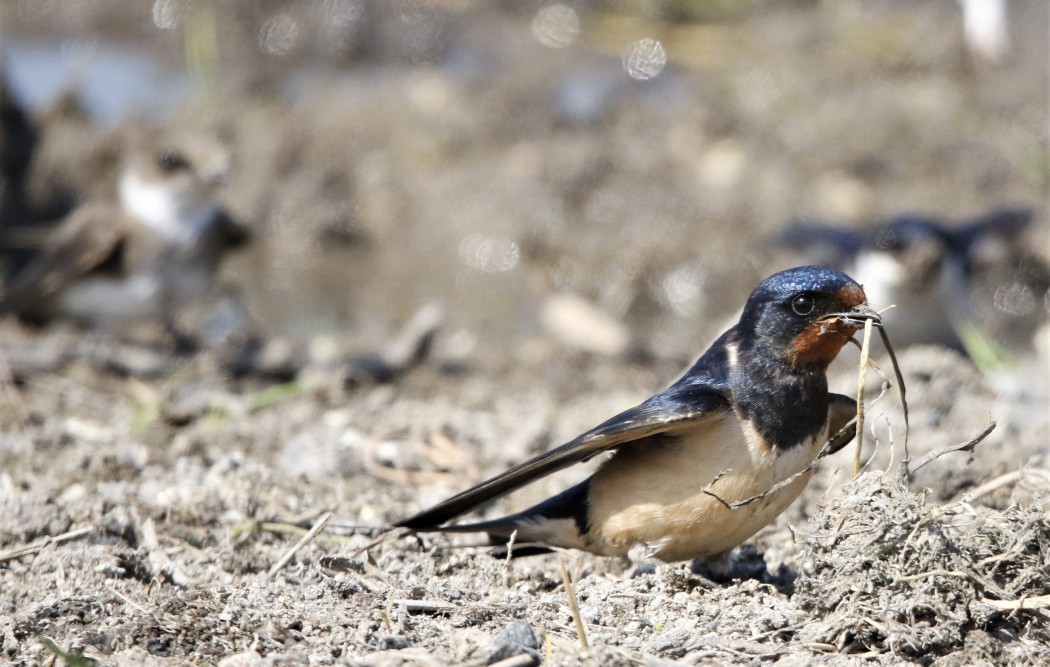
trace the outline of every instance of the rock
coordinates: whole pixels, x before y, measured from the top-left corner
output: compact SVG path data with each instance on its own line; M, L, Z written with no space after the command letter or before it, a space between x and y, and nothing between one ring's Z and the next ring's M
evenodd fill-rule
M523 620L514 620L495 638L496 649L490 654L486 664L491 665L516 656L526 654L533 658L533 665L539 665L542 661L539 653L540 643L531 626Z
M626 351L630 341L630 335L625 325L601 310L594 304L576 295L559 294L548 297L540 308L540 321L546 333L563 344L576 349L613 356L621 354Z
M405 373L422 364L430 354L433 342L444 318L444 309L436 303L428 303L421 307L402 327L397 334L380 352L361 355L350 360L345 384L348 388L372 382L383 384L395 381Z

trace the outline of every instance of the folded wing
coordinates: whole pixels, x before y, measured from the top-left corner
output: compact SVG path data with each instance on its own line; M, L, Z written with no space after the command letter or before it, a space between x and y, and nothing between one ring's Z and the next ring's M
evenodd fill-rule
M41 300L53 296L75 280L110 260L120 249L124 233L119 221L121 213L118 209L104 204L84 206L74 213L52 235L42 250L41 255L17 274L5 288L0 301L0 312L27 312L38 306Z
M728 398L721 392L712 388L705 391L693 385L677 385L616 416L558 448L542 454L397 524L415 530L433 530L450 520L483 504L500 497L546 475L591 458L600 453L613 450L624 444L659 434L672 434L693 428L706 421L726 416L730 409Z

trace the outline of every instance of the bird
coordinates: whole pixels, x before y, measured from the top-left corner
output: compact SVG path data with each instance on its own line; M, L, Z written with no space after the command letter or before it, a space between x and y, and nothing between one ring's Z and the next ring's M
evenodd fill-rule
M1023 208L1002 208L960 224L951 224L935 216L911 214L895 216L868 230L861 231L823 223L793 222L777 236L777 244L805 254L810 259L844 270L865 286L866 293L873 302L895 306L882 316L897 345L933 344L965 352L961 332L972 326L976 316L974 294L977 275L995 265L1009 261L1013 246L1032 221L1033 211Z
M162 320L170 324L178 308L204 296L211 287L218 267L226 252L247 243L250 235L247 227L231 218L217 202L216 191L229 172L229 152L208 134L191 130L141 136L128 152L118 181L119 202L86 202L42 237L38 255L8 280L0 297L0 313L11 313L37 325L56 319L69 319L90 328L115 329L146 320ZM0 245L18 245L19 240L4 237Z
M26 188L29 169L38 141L38 132L29 116L12 93L4 67L4 63L0 59L0 226L8 226L21 223L31 215Z
M866 322L881 324L861 285L842 272L825 267L803 266L773 274L759 284L749 296L738 322L722 334L682 377L663 391L560 446L527 461L396 524L413 532L487 532L491 545L522 544L509 555L522 556L564 547L602 555L669 562L722 556L776 518L805 488L819 453L837 451L854 438L856 405L850 397L829 392L826 370L841 349ZM588 479L528 509L500 518L464 524L448 523L459 516L549 474L606 453L612 453Z

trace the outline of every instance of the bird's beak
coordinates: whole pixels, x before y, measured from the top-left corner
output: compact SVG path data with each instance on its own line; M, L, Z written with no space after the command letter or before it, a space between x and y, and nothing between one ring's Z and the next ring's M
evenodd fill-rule
M866 304L860 304L847 311L829 314L821 319L828 320L836 320L843 321L850 325L862 328L867 320L871 320L874 326L881 326L882 323L880 314Z

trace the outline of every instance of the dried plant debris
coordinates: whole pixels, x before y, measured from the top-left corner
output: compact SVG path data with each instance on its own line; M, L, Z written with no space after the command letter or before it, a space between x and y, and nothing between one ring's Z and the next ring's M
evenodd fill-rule
M1050 590L1050 523L1042 506L1012 507L1002 511L960 502L937 506L878 473L866 473L853 482L842 497L834 500L814 520L815 529L805 542L793 602L814 618L801 630L799 639L811 647L848 653L880 654L925 662L966 649L969 660L980 658L998 663L1022 660L1045 664L1050 660L1050 622L1046 595ZM985 634L991 639L978 648L974 642Z

